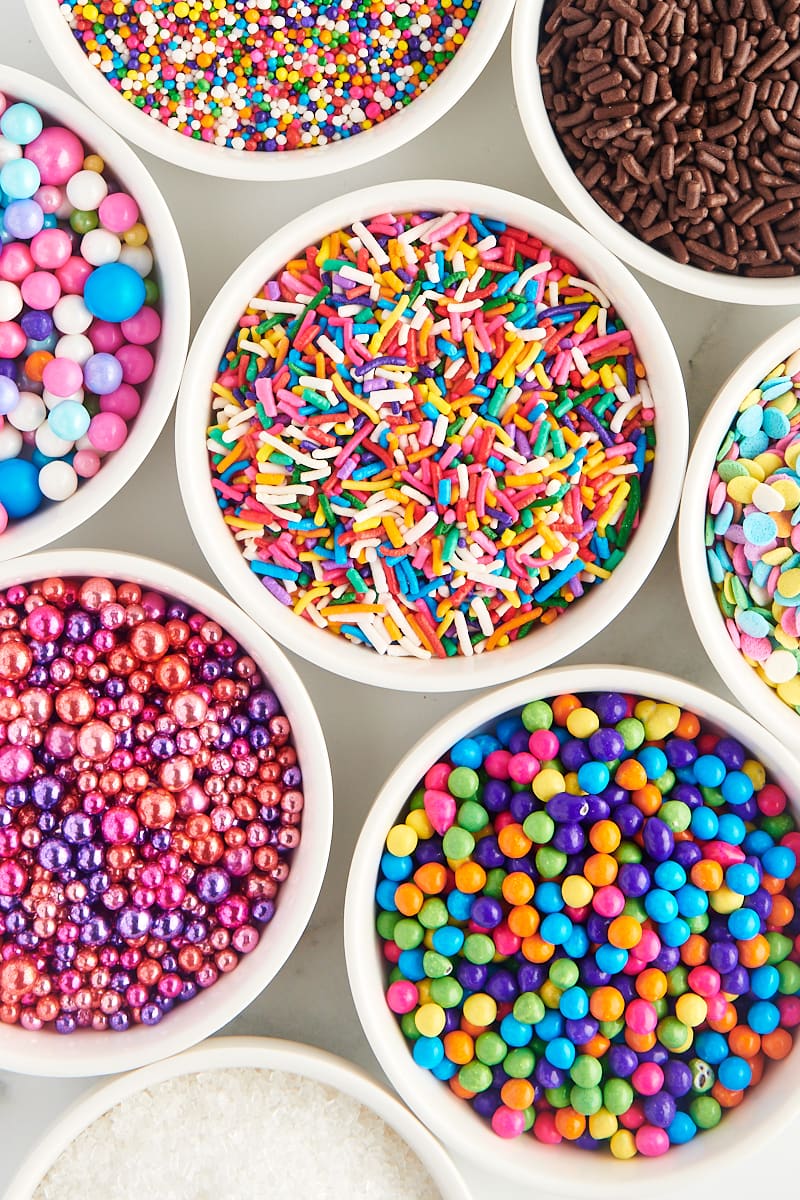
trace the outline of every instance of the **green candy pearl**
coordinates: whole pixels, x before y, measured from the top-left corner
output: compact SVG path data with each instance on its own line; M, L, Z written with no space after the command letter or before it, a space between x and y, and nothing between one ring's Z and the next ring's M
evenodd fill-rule
M635 843L629 842L622 842L615 852L613 856L620 864L633 863L638 863L642 861L642 851Z
M379 936L384 940L393 940L396 926L402 918L398 912L390 911L382 911L377 915L376 922L376 929Z
M453 963L449 958L434 951L426 951L423 957L423 970L428 978L434 980L448 976L453 972Z
M594 1115L602 1106L603 1098L601 1088L594 1086L586 1087L576 1086L570 1090L570 1103L577 1112L587 1116Z
M698 1127L705 1130L713 1128L720 1122L722 1114L721 1106L715 1098L707 1095L695 1097L689 1107L690 1115Z
M508 1049L504 1040L497 1034L493 1032L484 1032L477 1037L475 1044L475 1055L479 1062L490 1067L495 1066L502 1062L508 1053Z
M534 1052L528 1047L520 1047L512 1050L508 1053L503 1061L503 1068L510 1077L528 1079L533 1072L536 1062Z
M454 1008L460 1003L463 997L463 988L456 979L449 977L441 977L432 980L430 987L430 996L432 1001L445 1009Z
M549 730L553 723L554 718L551 706L545 700L538 700L529 703L522 709L521 718L524 728L530 732L538 730Z
M469 767L459 766L452 770L447 782L448 789L454 797L462 799L469 799L477 794L480 784L479 775Z
M474 849L475 845L475 840L471 833L454 824L447 830L442 840L442 850L447 858L454 861L458 861L468 858Z
M618 1116L624 1114L632 1105L634 1098L633 1088L626 1080L618 1078L612 1078L606 1081L603 1090L603 1103L607 1110L614 1115Z
M633 751L641 746L645 738L645 730L643 724L636 718L631 717L622 719L616 726L616 730L622 737L626 750Z
M537 811L529 815L523 823L523 832L535 845L544 846L552 839L555 831L555 824L551 817L544 811Z
M403 1014L400 1021L401 1030L407 1040L415 1041L421 1036L416 1026L414 1018L415 1010L411 1012Z
M580 972L577 963L569 959L565 958L557 960L551 965L548 975L551 982L562 991L572 987L578 982Z
M564 853L550 847L544 846L537 851L535 858L536 869L544 879L553 879L562 873L566 865L567 857Z
M401 950L408 950L417 948L422 943L424 936L424 929L415 918L403 918L396 923L393 934L394 940Z
M485 934L469 934L465 939L462 949L463 956L470 962L477 965L485 965L493 960L495 952L495 947L491 937Z
M657 816L674 832L682 832L687 829L691 821L691 810L683 801L671 800L662 804Z
M571 1089L566 1084L558 1088L545 1089L545 1097L549 1104L554 1108L559 1109L568 1107L570 1103L570 1095Z
M446 925L449 920L448 910L444 902L437 897L430 897L423 904L417 916L418 923L425 929L437 929Z
M570 1076L577 1087L584 1089L595 1088L600 1082L602 1078L602 1067L599 1061L590 1055L579 1055L575 1060L570 1070Z
M545 1006L539 995L534 992L527 992L519 995L515 1001L512 1012L515 1019L525 1024L535 1025L542 1019L545 1013Z
M473 800L468 800L458 808L457 818L458 824L472 835L486 828L489 819L487 811L483 806Z
M458 1081L464 1089L474 1093L480 1093L486 1091L492 1084L492 1072L490 1067L480 1062L474 1061L462 1067L458 1074Z

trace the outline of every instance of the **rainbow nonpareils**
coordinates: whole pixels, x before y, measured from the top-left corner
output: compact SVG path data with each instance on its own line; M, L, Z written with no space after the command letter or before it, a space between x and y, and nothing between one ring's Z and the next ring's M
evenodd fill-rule
M468 212L381 215L333 232L292 260L254 297L227 346L213 390L214 417L208 440L214 489L225 519L252 569L272 597L319 627L388 655L422 657L468 655L507 645L540 624L548 624L619 565L638 522L656 444L652 395L632 337L610 301L572 262L533 234Z
M12 586L0 593L0 947L0 1021L30 1030L124 1030L137 1023L151 1025L232 970L259 943L300 840L303 791L291 727L272 688L248 653L215 621L185 604L135 584L94 577L80 580L56 578Z

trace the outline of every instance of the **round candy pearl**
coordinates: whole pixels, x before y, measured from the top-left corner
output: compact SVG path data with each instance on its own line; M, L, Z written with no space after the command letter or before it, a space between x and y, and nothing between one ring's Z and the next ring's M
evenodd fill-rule
M6 376L0 374L0 416L6 415L13 411L17 406L19 402L19 390L17 384L12 380Z
M0 356L7 358L16 358L24 351L27 344L27 339L20 325L12 321L2 321L0 325Z
M107 229L114 233L125 233L137 222L139 215L139 208L133 197L123 192L117 192L109 195L102 201L99 207L99 216L101 224Z
M67 358L54 358L45 366L42 376L44 386L54 395L64 397L72 395L83 383L83 371L79 364Z
M17 200L33 198L41 183L41 179L39 171L35 164L27 159L21 158L6 162L0 170L0 187L10 199Z
M0 120L0 130L4 136L21 145L27 145L36 139L42 132L43 122L40 113L32 104L22 102L14 104L5 109Z
M21 284L21 298L28 307L37 310L48 311L52 309L58 301L61 295L61 286L56 276L49 271L39 270L26 277Z
M124 443L127 437L127 427L125 421L114 412L100 412L90 422L88 436L92 446L101 453L106 453L118 450Z
M100 404L101 411L115 413L127 422L132 420L138 413L141 405L141 400L138 392L130 384L122 382L117 389L101 397Z
M22 448L23 443L22 434L7 421L0 429L0 462L7 460L16 458Z
M84 148L80 140L72 131L60 126L48 126L26 147L25 156L38 167L43 184L61 186L65 185L73 176L81 170L85 155Z
M145 306L133 317L121 323L121 330L125 339L130 343L138 345L150 345L158 339L161 331L161 319L157 311L149 306Z
M30 240L42 230L44 223L44 213L34 198L14 200L7 206L3 215L3 224L5 231L13 237L25 240Z
M79 478L91 478L97 473L101 465L101 461L98 455L94 451L88 450L79 450L74 456L72 465Z
M36 393L27 391L19 392L19 400L16 406L8 416L8 421L17 429L23 432L31 432L37 428L46 417L46 409L43 401Z
M89 212L97 210L108 193L108 186L102 174L98 172L86 170L81 170L72 175L66 184L66 196L74 208L82 212Z
M124 345L117 351L116 356L122 367L122 376L125 382L134 385L143 383L152 375L154 367L154 360L152 354L144 346Z
M99 228L86 233L81 241L81 254L85 260L95 266L99 266L117 261L121 252L121 245L117 236L105 230Z
M10 281L1 281L0 286L0 322L12 321L23 311L23 298L19 287Z
M82 296L86 280L91 272L92 266L83 259L77 256L70 256L66 263L55 271L63 291L69 295Z
M0 462L0 502L12 519L25 517L36 511L40 505L42 497L38 482L38 471L32 463L16 458Z
M84 290L84 298L86 306L91 314L105 321L119 322L130 319L141 309L145 299L145 287L141 278L134 269L120 262L106 264L95 269L87 279Z
M47 419L51 430L58 437L73 442L82 437L90 428L91 417L85 407L73 400L67 399L52 409Z
M0 254L0 278L19 284L33 270L34 260L32 249L22 242L9 242L4 245Z
M60 458L69 453L73 446L73 442L61 438L54 434L48 422L43 422L36 430L34 436L36 447L43 455L49 458Z
M97 395L104 396L116 391L122 383L123 375L123 367L119 359L108 353L97 353L87 360L84 367L84 378L86 387Z
M154 261L152 253L146 245L136 246L125 245L122 249L120 256L120 261L131 268L143 279L147 278L153 270Z
M43 230L32 239L30 249L31 257L38 267L52 271L63 266L69 260L72 250L72 243L68 234L62 229L55 228Z
M63 501L73 495L78 486L78 476L71 465L62 461L51 461L41 468L38 479L39 488L45 497L54 501Z
M83 366L94 353L94 347L89 338L83 334L66 334L59 339L54 349L54 353L58 357L68 358Z
M56 328L63 334L82 334L90 327L92 319L92 315L81 297L77 295L67 295L61 297L53 310L52 315Z

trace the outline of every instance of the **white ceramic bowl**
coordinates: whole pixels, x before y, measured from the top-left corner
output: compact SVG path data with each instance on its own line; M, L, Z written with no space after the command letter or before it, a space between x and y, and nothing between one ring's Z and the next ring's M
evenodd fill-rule
M176 453L182 497L197 541L220 582L253 618L291 650L330 671L361 682L399 690L441 692L480 688L529 673L568 655L605 627L629 602L650 573L668 537L677 508L688 443L687 407L681 372L669 336L651 301L629 272L603 246L568 219L524 197L478 184L441 179L386 184L342 196L297 218L259 246L232 275L210 307L194 339L181 386L176 429ZM390 659L316 627L287 609L265 591L247 565L226 526L210 485L206 433L210 411L210 388L228 339L247 305L266 280L308 244L343 225L387 211L447 211L451 209L476 212L530 230L572 257L591 280L610 296L633 334L646 368L656 405L656 456L642 518L622 563L600 587L594 587L551 626L538 628L513 645L472 657L459 656L445 660Z
M119 94L90 63L59 10L59 0L26 0L29 16L52 61L75 92L96 111L107 114L107 119L129 140L149 152L175 165L216 177L265 182L279 182L329 175L368 163L405 145L445 115L462 97L486 67L510 20L515 0L482 0L478 13L461 48L435 82L404 109L370 129L340 141L294 151L252 152L230 149L186 137L141 112Z
M731 641L716 599L717 592L709 576L704 534L708 487L718 451L746 395L778 364L800 347L800 319L795 319L759 345L740 363L722 386L709 407L695 438L682 496L679 526L679 557L682 582L688 608L707 655L734 696L763 724L772 730L788 745L797 747L800 736L800 718L748 664Z
M693 266L683 265L644 242L608 216L579 181L560 146L543 100L540 74L537 61L541 15L545 0L521 0L516 9L513 28L512 57L515 94L520 117L533 153L552 188L577 220L615 254L646 275L692 295L741 304L782 305L800 302L800 275L777 279L757 279L720 272L707 272Z
M104 159L113 175L136 199L149 232L161 294L162 329L158 345L154 349L155 371L142 390L142 405L123 447L105 458L100 470L93 478L82 481L74 495L61 503L46 502L35 514L10 524L0 536L0 560L29 553L61 537L99 511L127 483L153 447L169 415L177 391L188 345L190 302L188 277L180 238L165 200L143 164L117 133L67 93L31 75L0 64L0 91L18 100L32 102L50 118L71 128L84 142L90 152L96 152Z
M30 1075L73 1077L108 1074L135 1068L179 1052L214 1033L250 1004L278 973L299 940L309 920L321 888L329 853L332 830L332 783L324 736L310 698L299 676L280 649L226 597L193 576L158 561L114 551L87 549L49 551L0 565L0 587L55 576L98 576L136 582L185 601L216 620L244 646L262 669L292 725L292 736L302 771L305 802L301 842L294 855L288 879L281 885L276 912L255 949L228 975L190 1001L176 1007L156 1026L137 1025L122 1033L79 1030L63 1037L53 1032L27 1032L18 1026L0 1025L0 1068Z
M348 1062L315 1047L276 1039L253 1037L226 1037L212 1039L181 1054L100 1085L81 1097L58 1118L31 1151L12 1180L2 1200L28 1200L57 1159L80 1133L114 1106L143 1090L174 1078L201 1072L248 1068L292 1073L324 1084L352 1098L381 1117L415 1153L437 1186L443 1200L470 1200L469 1193L458 1172L440 1145L402 1105L361 1070Z
M702 1133L686 1146L671 1149L665 1157L620 1163L609 1155L589 1154L566 1143L548 1147L527 1136L502 1143L483 1119L431 1074L416 1065L398 1022L384 1000L386 964L375 929L375 886L385 837L425 772L461 737L486 728L498 718L537 698L611 690L676 703L738 738L763 762L776 781L786 789L795 815L800 812L800 789L797 761L771 734L738 709L714 695L674 677L642 669L608 664L551 670L480 697L441 721L402 759L381 790L368 815L354 853L346 893L344 931L348 977L361 1024L385 1074L411 1109L455 1154L485 1165L516 1184L537 1186L542 1195L561 1194L593 1200L648 1196L660 1191L712 1180L714 1165L731 1165L736 1156L780 1133L800 1109L800 1096L793 1082L800 1063L800 1039L783 1065L771 1065L757 1091L737 1109L728 1111L717 1129Z

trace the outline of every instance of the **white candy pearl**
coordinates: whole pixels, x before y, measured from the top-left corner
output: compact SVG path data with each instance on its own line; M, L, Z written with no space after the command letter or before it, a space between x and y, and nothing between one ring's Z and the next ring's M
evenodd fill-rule
M84 235L81 242L81 255L90 263L95 266L100 266L108 263L115 262L119 259L122 247L119 239L113 232L98 228Z
M0 461L17 457L22 447L23 441L22 435L19 431L9 424L7 419L0 431Z
M72 496L77 489L78 483L78 477L72 466L66 462L52 461L40 469L38 480L39 486L43 495L47 498L54 501L62 501Z
M35 444L42 454L50 458L60 458L69 453L73 446L73 442L60 438L52 432L46 421L37 428L35 435Z
M54 350L55 357L66 357L83 366L94 353L94 348L89 338L82 334L73 334L61 336Z
M0 136L0 166L4 165L5 163L22 157L23 152L21 146L15 143L4 136Z
M76 392L66 397L57 396L46 389L43 390L42 397L47 409L51 410L64 400L72 400L82 404L84 400L84 388L79 388Z
M143 278L147 278L151 274L153 267L153 255L147 246L132 247L127 245L122 247L119 260L133 269Z
M23 309L23 302L20 289L15 283L8 281L0 281L0 321L13 321Z
M23 432L29 432L35 430L46 418L46 409L42 398L35 393L28 391L21 391L18 406L5 418L16 428Z
M83 334L91 325L93 318L81 297L77 295L67 295L61 297L52 310L52 317L55 325L59 332L66 334Z
M86 170L82 170L73 175L66 185L66 195L75 208L85 212L97 210L108 193L108 187L106 181L100 173Z

